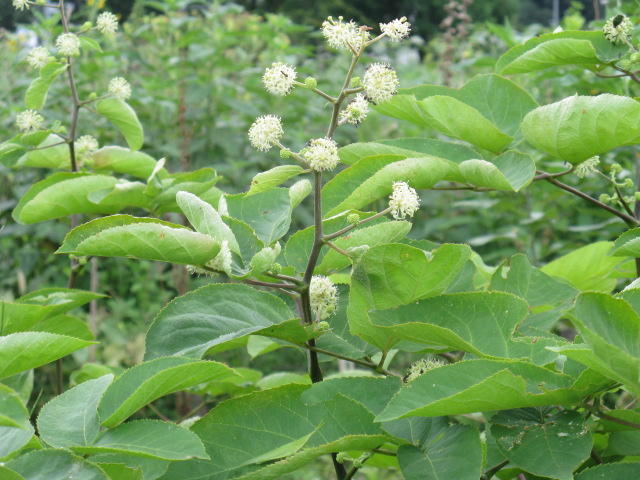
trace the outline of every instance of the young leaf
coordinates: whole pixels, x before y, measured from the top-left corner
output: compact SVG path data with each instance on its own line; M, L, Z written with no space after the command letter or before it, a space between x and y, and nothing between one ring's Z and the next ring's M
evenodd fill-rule
M297 165L281 165L264 172L258 174L252 179L250 190L245 194L247 197L259 193L268 191L278 186L288 180L300 174L304 169Z
M111 97L97 102L96 107L97 112L108 120L119 129L125 138L130 149L134 151L140 149L144 142L144 136L142 127L133 109L126 103L119 99Z
M609 253L609 255L620 257L631 257L640 258L640 228L637 228L629 230L616 239Z
M56 62L49 63L41 69L39 77L33 80L26 92L25 99L27 109L40 110L44 107L49 89L57 77L68 69L68 65Z
M87 381L73 388L54 398L41 409L37 422L39 433L43 441L54 447L61 448L68 448L74 446L83 446L91 445L98 435L100 428L100 423L97 411L98 404L105 391L113 379L113 375L105 375L99 378Z

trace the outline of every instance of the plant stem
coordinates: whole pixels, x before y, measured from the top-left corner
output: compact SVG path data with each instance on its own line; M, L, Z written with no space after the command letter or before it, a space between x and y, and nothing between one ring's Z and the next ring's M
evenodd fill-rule
M509 460L504 460L504 461L490 468L483 473L483 479L485 478L488 480L509 463Z
M333 233L333 234L326 235L322 238L326 241L331 240L340 236L363 224L371 221L385 215L391 211L391 207L388 208L372 216L353 224L351 224L344 228Z
M335 353L330 351L315 347L316 346L311 347L306 344L305 345L295 344L301 347L306 348L312 351L336 358L348 361L360 365L370 368L382 374L389 376L399 376L389 371L379 367L378 363L358 359L350 357Z
M332 249L344 256L349 257L349 254L345 251L339 247L334 244L333 242L327 241L325 239L324 243Z
M598 408L583 402L582 407L596 416L600 418L611 422L637 429L640 429L640 424L632 422L609 415Z

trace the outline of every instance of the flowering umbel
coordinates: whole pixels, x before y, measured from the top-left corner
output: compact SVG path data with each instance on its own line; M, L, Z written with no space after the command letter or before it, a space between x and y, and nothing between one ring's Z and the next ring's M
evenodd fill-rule
M96 22L96 26L99 31L103 34L109 36L114 34L118 29L118 21L116 15L110 12L104 12L97 16Z
M131 87L127 80L121 77L115 77L110 81L108 86L108 90L112 95L121 100L124 101L130 98L132 92Z
M331 47L338 49L348 50L350 46L357 50L361 49L363 37L365 42L369 40L370 34L365 30L364 34L359 26L355 22L351 21L344 23L341 15L337 22L331 17L324 21L322 25L322 32L328 43Z
M78 56L80 53L80 41L78 36L72 33L63 33L57 37L56 42L56 46L60 55L67 56Z
M337 288L329 278L325 276L318 275L312 277L310 284L309 291L312 312L316 320L323 320L334 314L337 308L338 296Z
M262 151L269 151L273 145L275 145L284 134L280 118L274 115L267 115L257 118L256 120L249 129L248 135L251 145L255 148Z
M26 110L17 115L16 120L16 125L22 132L27 133L33 132L40 129L44 120L44 118L35 110Z
M340 120L346 122L357 125L365 119L369 110L369 103L363 94L359 93L347 106L346 109L340 112Z
M624 15L620 14L608 20L603 27L603 32L607 40L614 44L621 40L626 43L629 42L633 28L633 25L630 19Z
M391 99L396 92L399 82L395 70L385 63L374 63L369 66L366 71L362 81L367 97L375 104L383 103Z
M84 135L77 139L76 144L76 148L78 153L82 155L89 155L93 153L98 150L99 146L98 142L93 136L89 135Z
M42 46L32 48L27 57L27 62L34 68L39 69L43 67L53 60L52 56L47 48Z
M400 42L408 36L410 32L410 23L408 23L406 17L402 17L401 19L397 19L385 24L380 23L380 28L383 33L392 41Z
M590 174L590 173L595 172L597 167L600 163L599 156L595 156L588 159L576 166L574 172L579 178L583 178Z
M445 363L438 359L430 358L424 358L416 362L411 365L409 372L404 379L407 383L412 381L421 376L425 373L436 368L440 367L445 365Z
M262 82L269 93L284 96L290 93L296 79L296 75L295 68L278 61L277 63L273 63L271 67L267 68L262 78Z
M24 10L26 7L27 11L30 7L28 0L12 0L12 4L16 9L20 10Z
M390 197L389 205L393 217L398 220L402 220L407 216L412 217L419 208L420 204L418 195L414 189L404 182L394 182L392 195Z
M337 166L340 161L338 154L338 147L335 141L328 138L320 138L316 139L310 140L308 146L301 151L300 154L309 164L312 169L316 171L328 170L332 170Z

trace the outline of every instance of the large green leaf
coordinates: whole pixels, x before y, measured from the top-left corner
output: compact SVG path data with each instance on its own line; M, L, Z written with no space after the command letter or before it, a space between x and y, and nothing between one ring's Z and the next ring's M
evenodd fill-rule
M272 295L243 285L221 284L211 284L189 293L172 301L160 312L147 332L145 359L149 360L168 355L177 355L200 358L212 347L246 336L272 326L280 324L295 317L283 301Z
M628 256L631 257L640 258L640 228L637 228L629 230L616 239L609 253L611 256L624 257Z
M527 359L538 365L544 365L554 361L557 355L544 348L548 346L554 346L558 343L552 339L524 337L515 333L515 329L526 317L529 306L524 300L511 294L499 292L468 292L443 295L429 298L388 310L369 311L369 316L373 324L388 332L390 337L394 336L418 343L447 346L451 350L462 350L480 357L517 358Z
M0 337L0 378L4 378L48 363L63 357L75 351L95 343L71 337L42 332L21 332Z
M164 357L140 364L126 371L119 376L106 391L100 402L98 410L102 425L109 427L114 427L125 420L138 410L159 397L202 383L210 381L219 381L236 375L233 371L221 363L209 361L193 361L185 358L171 357Z
M436 431L436 435L427 436L421 448L414 445L404 445L399 448L397 453L400 466L403 475L406 480L443 480L447 479L466 480L477 480L482 473L483 453L479 432L475 428L465 425L453 425L442 431Z
M59 172L33 185L21 199L12 214L14 219L21 223L29 224L81 213L111 214L119 211L118 207L97 204L90 201L87 196L93 192L114 187L119 182L115 177L82 173L71 173Z
M267 246L272 244L288 232L291 221L291 206L288 189L276 188L271 190L247 197L243 194L225 196L227 202L229 215L246 223L252 227L259 239L263 241Z
M26 478L21 475L13 471L2 465L0 465L0 478L3 478L3 480L27 480Z
M199 437L190 431L170 423L151 420L139 420L126 423L106 431L90 446L79 446L71 447L74 452L85 454L110 453L125 453L138 456L168 460L186 460L192 458L209 458Z
M298 175L304 170L301 166L295 165L280 165L269 170L258 174L252 180L250 188L246 195L249 196L268 191L280 185L289 179Z
M119 129L131 150L139 150L142 146L144 142L144 133L141 125L134 110L125 102L116 98L113 97L98 101L96 107L96 111L103 116Z
M607 255L613 243L601 241L582 247L549 263L541 268L542 272L553 277L566 281L575 288L581 291L594 290L608 292L612 291L618 282L614 273L621 260Z
M589 457L593 444L592 436L583 418L577 411L562 411L549 418L537 409L530 408L500 412L491 419L491 434L501 452L510 462L526 471L539 476L565 480L570 480L575 469Z
M614 463L599 465L583 470L575 476L575 480L605 480L609 479L626 480L634 480L640 477L640 462L623 462L619 463Z
M628 97L606 94L593 97L576 95L555 103L540 107L527 114L522 123L522 130L527 141L534 147L546 153L573 164L578 164L591 157L605 153L618 147L637 143L640 136L640 102Z
M182 172L171 175L160 182L162 191L155 198L155 204L154 213L159 216L167 212L172 212L181 213L181 210L177 204L176 199L177 192L184 191L199 196L206 201L210 201L207 197L207 193L217 190L213 187L220 179L215 170L207 167L195 171L187 172ZM220 195L219 190L214 198L218 199Z
M474 360L464 361L439 367L429 371L400 389L399 393L392 399L384 412L377 417L376 421L386 421L413 416L430 416L451 415L554 404L569 405L581 402L584 396L608 388L611 384L598 375L585 374L577 379L522 361Z
M546 34L532 38L523 44L514 47L501 56L496 65L496 72L507 75L527 72L564 65L577 65L593 69L600 69L603 64L618 60L628 52L628 47L621 43L615 46L605 38L601 31L567 31L563 32Z
M421 157L392 161L402 157L397 156L384 156L372 163L371 159L377 157L369 157L341 172L323 187L323 200L328 204L323 207L324 217L336 215L346 210L361 208L376 200L391 194L394 182L407 182L413 187L419 189L430 188L443 178L447 170L446 165L439 159L435 157Z
M10 461L5 465L23 476L28 480L67 480L71 479L94 480L110 480L104 472L97 466L80 457L63 450L46 450L34 451Z
M118 146L105 146L92 154L91 159L91 164L94 171L111 171L130 175L146 180L156 168L157 164L156 160L150 156L142 152L134 151ZM160 168L156 174L160 178L166 178L169 174L164 168Z
M97 411L98 404L105 391L113 379L113 375L105 375L99 378L87 381L73 388L54 398L41 409L37 423L39 433L43 441L54 447L61 448L68 448L74 446L83 446L91 445L98 435L100 428L100 423Z
M30 424L29 413L16 392L7 386L0 384L0 459L19 449L29 442L35 432Z
M326 453L349 450L367 450L382 444L386 438L374 422L372 414L360 404L342 396L312 405L306 405L300 397L310 387L303 385L287 385L282 387L247 395L227 401L219 405L193 426L192 430L202 438L211 460L207 461L191 461L172 464L163 479L200 480L221 480L231 478L258 479L277 479ZM277 458L285 458L275 463L266 463ZM264 461L265 465L255 465Z
M41 68L39 77L33 80L26 92L25 97L25 104L28 109L41 110L45 105L49 89L57 77L66 71L70 66L56 62L51 62Z
M389 244L371 248L367 251L353 269L351 279L351 290L348 311L350 329L352 333L361 337L370 343L384 350L391 348L400 338L389 337L389 331L383 328L376 328L369 319L367 312L372 309L382 310L413 302L426 297L442 294L464 266L471 255L471 249L465 245L444 245L433 251L430 258L421 249L401 244Z
M577 299L572 319L586 344L576 344L554 349L559 352L584 364L603 375L621 382L635 395L640 395L640 317L624 299L619 299L603 293L588 292L580 295Z
M220 244L207 235L191 231L182 226L151 218L138 218L125 215L117 215L97 219L80 226L68 233L63 244L56 253L70 253L81 255L128 257L169 262L181 264L202 265L214 258L220 250Z
M459 166L460 171L466 182L476 186L508 191L518 191L531 183L536 172L535 163L530 155L511 150L498 156L491 162L476 159L463 161Z
M57 135L50 134L47 138L38 145L38 149L29 150L20 158L16 164L17 168L27 167L40 168L63 169L70 168L70 154L69 145L65 143L60 144L61 140Z

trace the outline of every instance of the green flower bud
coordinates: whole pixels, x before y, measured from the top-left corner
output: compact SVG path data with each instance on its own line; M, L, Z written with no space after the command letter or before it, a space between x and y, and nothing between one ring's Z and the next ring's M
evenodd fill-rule
M312 89L317 88L317 81L315 78L311 77L307 77L304 82L307 88Z
M636 201L640 201L640 192L636 191L634 194L634 198Z
M632 188L634 187L634 183L632 179L630 178L626 178L622 184L622 187L625 188Z
M620 164L616 163L615 163L611 165L610 170L610 171L612 175L616 175L622 172L622 167Z
M347 216L347 222L351 224L357 224L360 220L360 216L356 213L352 213Z
M280 150L280 157L283 159L287 159L291 157L292 155L292 153L290 149L286 148Z
M275 274L279 274L282 270L282 265L278 263L273 263L269 269L270 273Z
M610 195L606 194L601 194L599 197L599 201L606 204L610 202L612 199Z
M40 6L46 5L46 0L36 0L36 4Z
M320 321L322 322L319 322L315 325L314 330L316 332L321 332L323 333L328 331L331 330L330 324L329 323L325 321Z
M336 462L341 464L344 463L345 460L349 460L350 458L347 453L348 452L338 452L336 456Z
M91 29L93 26L92 22L88 21L81 26L81 31L83 31Z
M93 100L97 99L98 96L96 92L91 92L89 96L88 97L89 100Z
M353 77L351 81L351 87L354 88L359 88L363 86L362 83L361 78L359 77Z

